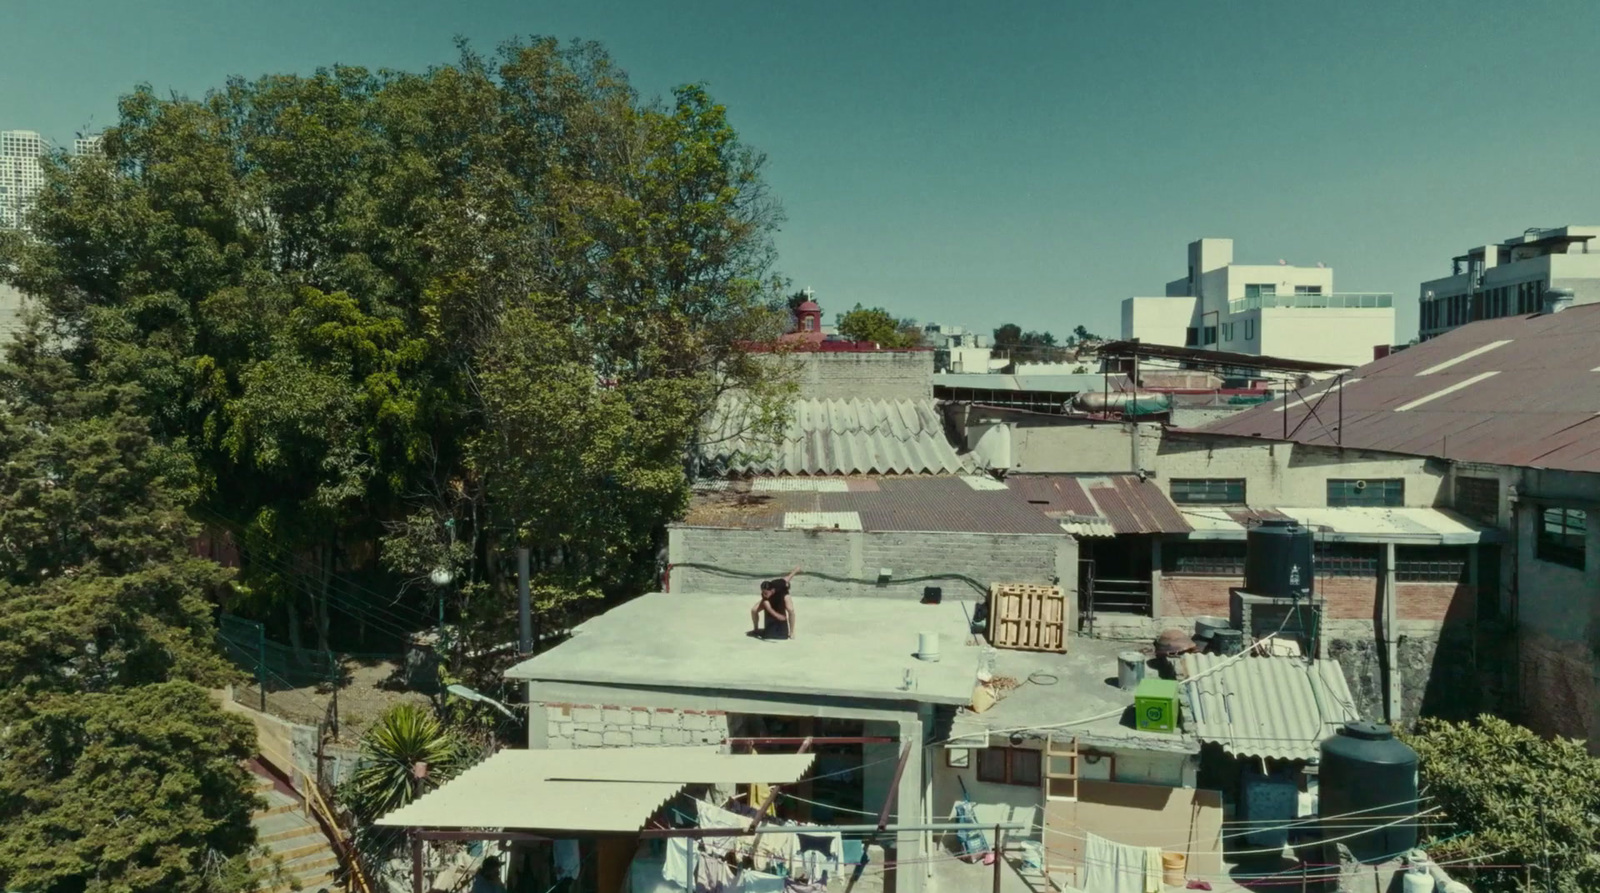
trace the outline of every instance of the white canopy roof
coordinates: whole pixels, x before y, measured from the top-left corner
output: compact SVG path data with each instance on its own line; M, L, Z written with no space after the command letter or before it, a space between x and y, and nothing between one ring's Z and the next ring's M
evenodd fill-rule
M483 828L593 832L629 832L639 830L656 810L689 784L792 783L814 762L814 754L749 755L719 753L717 746L553 750L506 750L495 754L434 791L376 821L381 826L448 829Z

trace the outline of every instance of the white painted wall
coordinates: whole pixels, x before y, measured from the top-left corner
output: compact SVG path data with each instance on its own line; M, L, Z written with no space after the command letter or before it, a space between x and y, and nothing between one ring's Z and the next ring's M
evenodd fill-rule
M1358 366L1374 361L1374 346L1395 344L1395 323L1394 308L1347 309L1272 308L1259 310L1259 353L1269 356Z
M1175 435L1168 432L1153 455L1147 450L1146 464L1153 463L1157 482L1169 496L1172 478L1245 478L1247 504L1256 508L1326 506L1328 478L1382 479L1404 478L1406 506L1430 507L1441 503L1447 477L1444 465L1423 458L1285 443L1273 443L1200 435Z
M1131 297L1122 301L1122 339L1137 338L1146 343L1185 347L1187 329L1195 324L1196 299L1192 297Z

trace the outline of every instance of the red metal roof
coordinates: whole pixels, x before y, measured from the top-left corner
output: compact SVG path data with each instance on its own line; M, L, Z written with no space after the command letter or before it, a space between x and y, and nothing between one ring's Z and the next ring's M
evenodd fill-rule
M1108 522L1117 534L1166 533L1183 533L1193 530L1161 489L1152 482L1130 475L1021 474L1008 476L1006 484L1029 502L1052 517L1102 518Z
M1309 409L1332 384L1319 384L1290 399L1290 409L1281 412L1282 401L1251 409L1201 428L1204 432L1403 453L1485 463L1582 471L1600 471L1600 371L1600 305L1581 305L1553 314L1537 314L1476 322L1351 371L1346 377L1341 422L1338 393L1330 393L1308 421Z

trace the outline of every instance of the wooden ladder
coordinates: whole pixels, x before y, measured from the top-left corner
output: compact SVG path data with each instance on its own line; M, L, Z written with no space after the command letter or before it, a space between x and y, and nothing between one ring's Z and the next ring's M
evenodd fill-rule
M1042 756L1042 770L1041 774L1043 801L1040 821L1044 879L1048 888L1056 889L1050 856L1049 804L1051 800L1065 800L1076 801L1078 797L1079 765L1079 749L1077 737L1072 738L1065 749L1057 749L1057 741L1047 736ZM1079 880L1074 866L1063 865L1062 870L1073 874L1074 883Z

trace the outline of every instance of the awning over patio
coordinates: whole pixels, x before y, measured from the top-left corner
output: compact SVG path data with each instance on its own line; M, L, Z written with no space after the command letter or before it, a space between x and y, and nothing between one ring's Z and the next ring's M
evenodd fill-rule
M715 747L652 747L573 750L505 750L493 755L436 790L376 821L379 826L439 829L504 829L599 833L638 831L662 805L690 784L785 784L794 782L808 770L815 758L813 754L724 754Z

